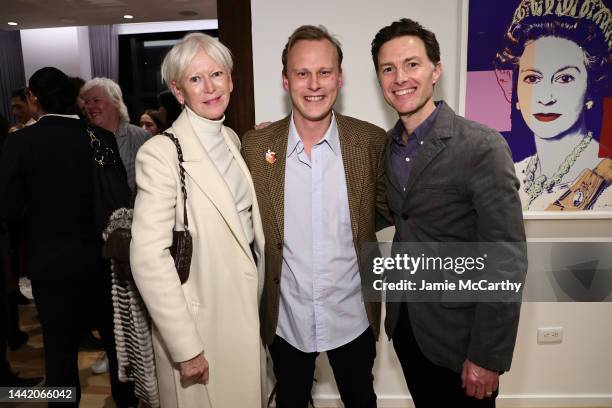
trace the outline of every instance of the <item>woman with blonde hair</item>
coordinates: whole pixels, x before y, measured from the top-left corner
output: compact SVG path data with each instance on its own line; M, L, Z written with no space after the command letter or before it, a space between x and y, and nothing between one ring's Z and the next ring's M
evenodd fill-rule
M240 153L240 141L234 132L222 124L233 86L231 77L232 61L230 52L223 44L204 34L194 33L188 35L173 47L164 59L161 76L185 109L166 132L177 139L178 147L168 135L156 135L140 148L136 161L137 192L132 229L131 263L134 279L152 318L154 347L161 407L257 408L262 407L265 357L259 334L258 305L262 287L264 236L252 180ZM170 252L174 230L188 229L194 242L188 280L182 285ZM182 188L183 181L187 195L185 204ZM183 177L178 165L184 168Z

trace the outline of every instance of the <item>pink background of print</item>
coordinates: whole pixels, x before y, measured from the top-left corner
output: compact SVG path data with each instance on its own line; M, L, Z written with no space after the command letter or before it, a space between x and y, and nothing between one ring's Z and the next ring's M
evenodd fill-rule
M489 71L467 71L466 91L466 110L465 114L466 118L482 123L501 132L511 130L511 105L506 99L493 70Z

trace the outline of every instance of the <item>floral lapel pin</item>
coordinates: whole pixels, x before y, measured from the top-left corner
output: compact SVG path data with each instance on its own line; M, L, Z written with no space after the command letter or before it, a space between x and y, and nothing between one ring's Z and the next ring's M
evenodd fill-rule
M276 161L276 152L274 152L272 151L268 148L265 154L265 160L270 164L274 164Z

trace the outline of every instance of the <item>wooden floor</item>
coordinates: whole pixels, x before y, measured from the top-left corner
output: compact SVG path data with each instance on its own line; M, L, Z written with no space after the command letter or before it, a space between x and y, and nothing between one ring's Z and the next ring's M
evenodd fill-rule
M8 357L14 371L23 377L29 377L44 376L43 345L41 329L36 316L36 310L34 305L20 306L21 328L30 335L29 343L16 352L8 351ZM79 357L79 365L82 394L80 408L116 408L110 393L110 383L108 374L93 375L89 367L96 361L101 352L80 352ZM25 408L47 407L46 404L20 403L22 404L3 404L3 406L11 406Z
M28 344L14 352L9 351L8 355L13 371L18 372L20 377L31 377L44 376L43 345L41 329L37 318L34 304L20 307L20 314L21 328L29 334L30 338ZM79 352L79 371L82 395L80 407L85 408L112 408L116 407L110 395L110 382L108 373L97 375L92 374L90 368L102 352ZM46 404L21 403L23 404L12 404L12 406L25 408L46 407Z

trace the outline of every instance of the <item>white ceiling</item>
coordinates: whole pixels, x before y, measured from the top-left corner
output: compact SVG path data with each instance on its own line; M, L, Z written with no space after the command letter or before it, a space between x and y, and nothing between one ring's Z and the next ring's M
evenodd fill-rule
M118 24L143 22L203 19L217 19L217 13L216 0L0 0L0 29L12 30L36 28L71 26L81 26L105 24ZM18 26L10 26L6 24L10 21L18 22ZM133 19L123 19L124 14L134 15Z

